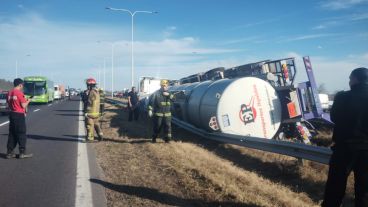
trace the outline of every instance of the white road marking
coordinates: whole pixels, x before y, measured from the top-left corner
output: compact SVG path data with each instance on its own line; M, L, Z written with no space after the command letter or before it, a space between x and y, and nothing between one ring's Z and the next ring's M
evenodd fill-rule
M52 104L48 104L48 106L52 106Z
M78 207L92 207L93 205L91 185L90 178L89 166L89 162L87 152L87 144L80 142L85 139L81 138L81 137L85 137L84 120L83 114L82 111L82 102L80 102L79 125L78 136L79 136L78 140L80 141L78 144L78 149L77 168L76 189L76 193L75 206Z
M36 109L32 112L36 112L41 110L40 109Z
M0 124L0 127L5 125L9 123L9 121L7 121L5 122Z

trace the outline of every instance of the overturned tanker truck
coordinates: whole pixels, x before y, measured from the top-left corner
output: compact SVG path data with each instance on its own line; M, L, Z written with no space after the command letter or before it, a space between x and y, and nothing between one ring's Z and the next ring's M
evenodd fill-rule
M176 94L172 107L173 116L181 121L188 123L198 128L204 129L210 132L214 132L269 139L291 140L308 144L312 135L309 129L314 128L310 121L314 119L320 119L330 124L329 115L323 112L318 94L317 87L309 57L303 57L304 63L308 78L307 82L295 84L296 67L294 58L288 58L276 60L267 60L226 69L222 68L216 68L203 73L193 75L180 79L176 85L171 86L169 90Z

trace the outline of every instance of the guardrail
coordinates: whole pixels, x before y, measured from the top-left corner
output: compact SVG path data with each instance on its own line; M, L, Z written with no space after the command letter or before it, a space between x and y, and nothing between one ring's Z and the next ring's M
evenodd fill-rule
M193 133L208 139L210 139L226 143L237 145L269 152L285 155L301 159L311 160L317 162L324 164L328 164L332 151L328 148L315 146L292 142L269 139L265 139L253 137L248 137L237 135L218 133L210 133L204 130L197 128L192 125L173 117L172 121L176 125ZM112 103L120 105L126 105L122 102L117 100L107 99Z
M124 102L122 101L109 98L105 98L105 101L112 104L124 106L124 107L127 106L127 102Z

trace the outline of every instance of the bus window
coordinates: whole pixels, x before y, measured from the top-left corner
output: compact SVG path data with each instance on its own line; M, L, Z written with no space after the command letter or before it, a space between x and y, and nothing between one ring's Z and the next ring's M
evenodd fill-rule
M46 93L46 84L43 80L42 82L39 81L35 82L25 82L24 85L24 93L27 95L42 95Z

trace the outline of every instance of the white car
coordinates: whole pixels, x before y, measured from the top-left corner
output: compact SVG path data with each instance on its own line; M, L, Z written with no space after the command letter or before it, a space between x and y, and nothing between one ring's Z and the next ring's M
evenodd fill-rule
M7 94L5 93L0 93L0 113L3 114L7 113L9 112L9 108L6 98L7 100Z

